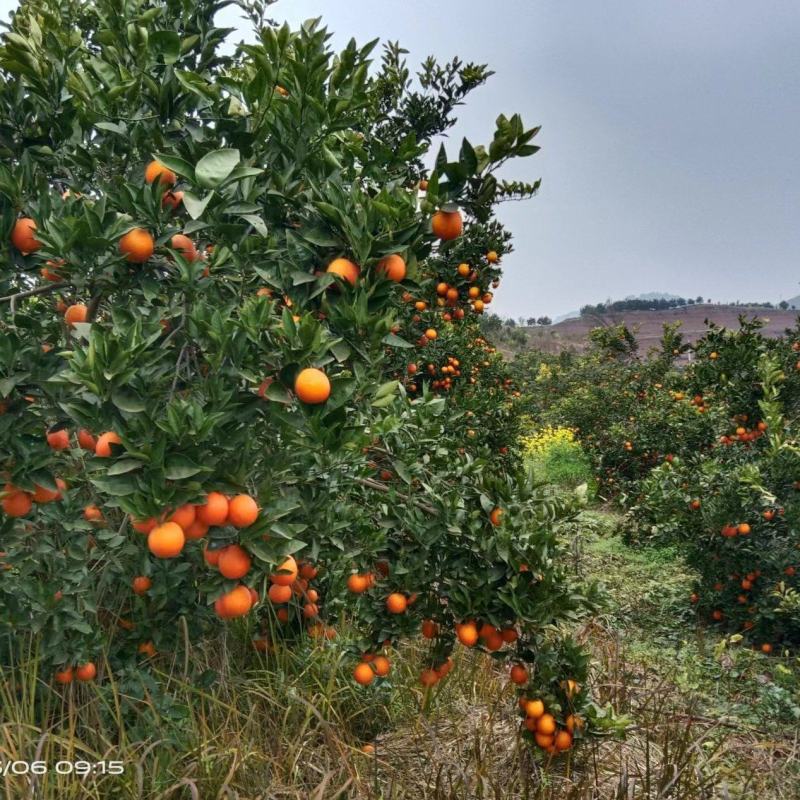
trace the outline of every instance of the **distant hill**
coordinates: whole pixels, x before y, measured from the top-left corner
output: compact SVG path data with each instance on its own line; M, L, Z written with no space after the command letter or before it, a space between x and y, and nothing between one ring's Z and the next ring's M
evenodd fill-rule
M622 299L627 300L640 300L644 301L665 300L678 300L680 296L659 292L652 292L636 295L629 295ZM554 318L554 323L559 323L571 319L580 317L580 310L574 310L558 316ZM612 302L609 298L608 303Z
M786 303L788 304L790 309L793 307L796 309L800 309L800 294L791 298L786 299Z
M504 330L499 336L489 335L506 352L526 349L519 334L524 332L528 347L553 353L565 350L581 351L587 348L589 331L598 326L624 323L631 328L638 327L637 337L640 349L644 353L659 343L664 323L681 322L681 331L689 342L696 341L706 330L705 319L728 328L738 328L738 317L742 315L759 318L765 321L764 331L767 335L781 336L787 328L793 327L800 314L800 310L783 310L771 308L728 305L696 304L695 305L659 310L613 312L569 319L548 326L526 327L518 328L513 340L507 340ZM800 309L800 297L796 306Z

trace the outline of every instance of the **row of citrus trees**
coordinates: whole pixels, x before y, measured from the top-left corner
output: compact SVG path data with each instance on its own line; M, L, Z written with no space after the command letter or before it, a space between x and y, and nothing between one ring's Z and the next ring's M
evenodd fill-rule
M347 651L353 679L367 687L391 674L393 645L411 635L429 640L428 661L419 679L426 688L447 676L456 644L493 653L519 688L524 735L551 753L569 749L589 706L585 656L559 629L592 604L563 568L554 524L574 511L569 500L549 498L534 486L515 458L518 390L474 321L492 299L510 237L492 217L496 202L531 195L537 186L498 180L496 167L537 150L518 117L500 117L490 145L475 148L465 140L455 161L442 148L427 178L422 167L433 138L454 124L453 109L489 76L481 65L431 65L414 89L400 51L390 46L376 67L370 45L331 52L327 32L315 22L295 31L263 21L253 5L254 43L227 50L213 18L224 2L189 6L165 2L30 0L18 9L0 50L0 150L0 221L0 468L2 483L0 602L4 667L24 661L32 635L41 664L58 684L95 680L101 692L105 668L127 676L175 648L184 635L198 642L230 629L252 637L257 651L314 640ZM356 633L341 638L336 626L344 617Z
M706 620L744 634L767 653L778 644L800 642L800 535L800 429L796 423L800 402L800 327L777 339L763 336L761 322L742 320L737 331L712 326L691 348L692 360L678 368L674 359L689 350L675 327L666 327L660 349L640 358L634 336L622 326L596 330L591 350L585 355L565 354L554 358L532 353L519 359L515 369L525 391L525 408L538 421L575 428L596 469L601 495L615 498L626 512L626 528L636 542L679 543L700 577L688 600Z

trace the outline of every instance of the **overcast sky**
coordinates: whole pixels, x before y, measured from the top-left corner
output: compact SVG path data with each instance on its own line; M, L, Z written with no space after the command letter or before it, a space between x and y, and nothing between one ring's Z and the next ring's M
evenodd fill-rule
M506 276L493 308L505 316L557 315L590 302L653 291L724 300L788 298L800 293L800 6L798 0L536 0L459 0L453 4L416 0L282 0L271 8L272 16L295 24L321 14L341 47L352 36L362 43L372 38L401 40L414 64L429 54L487 63L497 72L487 85L473 93L452 136L454 148L465 134L475 145L489 140L497 113L521 113L526 125L542 125L540 153L515 165L509 174L527 180L544 179L538 198L501 206L500 217L515 234L516 252L505 260ZM222 14L223 25L244 25L236 8ZM0 0L4 18L13 3Z

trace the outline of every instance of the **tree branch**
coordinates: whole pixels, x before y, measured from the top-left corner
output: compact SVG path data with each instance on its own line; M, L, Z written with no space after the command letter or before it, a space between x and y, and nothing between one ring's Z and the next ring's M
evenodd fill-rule
M66 282L57 282L59 283L54 283L2 297L0 297L0 302L11 302L15 304L16 300L36 295L48 293L70 285Z
M409 496L398 493L399 498L407 502L412 503L422 510L431 515L438 516L439 512L435 507L423 501L417 500ZM355 481L364 486L386 494L392 492L391 488L380 482L367 478L359 478Z

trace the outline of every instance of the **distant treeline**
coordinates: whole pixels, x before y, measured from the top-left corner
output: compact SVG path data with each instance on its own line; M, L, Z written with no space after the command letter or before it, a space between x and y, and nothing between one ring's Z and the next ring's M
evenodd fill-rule
M582 306L579 313L584 316L622 311L638 311L661 310L704 304L712 304L711 300L698 296L697 298L646 299L636 298L595 304ZM717 304L738 307L780 308L784 310L790 308L789 303L783 300L777 306L770 302L747 302L737 301ZM794 304L790 307L794 309Z

